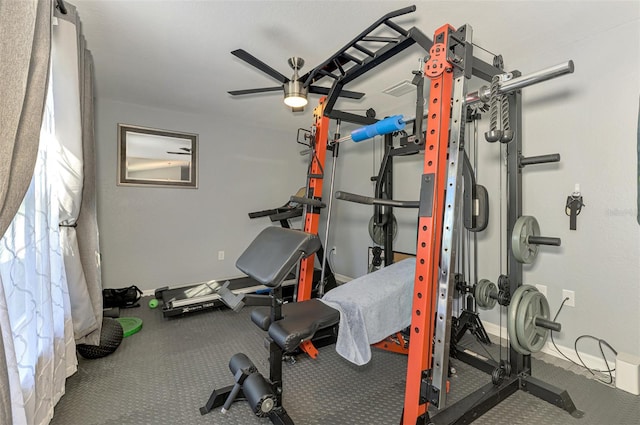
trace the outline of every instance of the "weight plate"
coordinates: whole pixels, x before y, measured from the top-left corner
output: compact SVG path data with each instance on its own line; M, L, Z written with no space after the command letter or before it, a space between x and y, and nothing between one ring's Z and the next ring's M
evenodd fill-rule
M508 309L507 320L507 327L511 345L517 352L524 354L531 354L526 349L519 344L516 326L517 315L519 306L524 295L529 292L533 291L538 292L536 287L529 285L521 285L512 295L510 304Z
M385 236L383 226L375 226L375 217L372 216L369 222L368 228L370 237L376 244L380 245L384 245ZM397 221L394 215L392 213L391 218L392 233L393 239L391 240L395 240L397 233Z
M523 296L518 307L516 323L516 331L519 345L529 352L524 354L534 353L540 351L546 342L549 333L548 329L534 325L536 317L540 317L549 320L550 310L546 297L542 293L535 291L528 291Z
M534 216L521 216L515 223L511 238L512 252L518 262L531 265L537 256L538 252L538 246L535 244L530 244L528 241L529 236L536 236L540 235L540 227Z
M497 300L492 298L491 298L490 294L493 292L498 293L497 288L495 284L487 279L482 279L476 284L474 293L478 306L484 309L490 309L494 308Z

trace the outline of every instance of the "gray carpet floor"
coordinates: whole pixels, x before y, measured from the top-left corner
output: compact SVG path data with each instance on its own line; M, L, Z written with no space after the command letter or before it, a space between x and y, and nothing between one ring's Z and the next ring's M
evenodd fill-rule
M201 313L166 320L159 309L151 310L142 298L142 307L122 311L121 316L140 317L145 323L140 332L125 339L115 353L102 359L88 360L80 358L78 372L67 380L66 393L56 407L52 425L206 424L229 425L269 424L270 420L255 417L245 402L238 402L224 415L217 409L202 417L199 412L214 388L233 384L233 378L228 368L228 359L238 351L247 354L264 374L268 375L267 352L263 345L264 333L250 321L248 308L238 314L228 310ZM322 347L316 361L300 355L295 364L284 363L284 406L296 424L398 424L402 410L406 364L406 356L375 350L370 364L358 367L344 360L336 353L333 346ZM524 424L629 425L640 424L640 398L571 372L561 362L555 361L559 366L533 358L533 376L568 391L577 407L585 413L582 419L575 419L562 410L522 391L518 391L474 422L478 424L507 425ZM452 378L448 404L452 403L491 381L489 376L461 362L452 360L456 373ZM469 336L468 342L471 347L475 342Z

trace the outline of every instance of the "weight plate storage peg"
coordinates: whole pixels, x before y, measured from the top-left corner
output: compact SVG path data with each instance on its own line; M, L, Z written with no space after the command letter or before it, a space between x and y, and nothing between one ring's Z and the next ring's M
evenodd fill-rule
M527 355L541 350L544 346L548 337L550 329L560 330L560 324L550 321L550 311L548 302L545 296L537 290L534 286L528 285L523 285L514 292L509 307L507 321L508 332L512 347L519 353Z
M522 216L516 220L512 234L512 253L518 262L531 265L537 256L538 252L538 245L529 242L529 236L540 236L540 227L534 216Z
M476 284L474 292L475 298L478 306L484 309L493 309L497 301L496 299L491 297L491 294L497 295L498 292L497 287L495 284L487 279L482 279Z

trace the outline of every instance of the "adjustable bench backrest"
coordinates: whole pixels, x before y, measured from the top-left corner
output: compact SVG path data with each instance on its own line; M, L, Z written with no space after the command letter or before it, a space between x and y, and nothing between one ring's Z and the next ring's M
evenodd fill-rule
M297 263L303 258L315 253L321 246L318 236L298 230L276 227L268 227L259 234L238 259L235 264L237 268L263 285L273 288L278 287Z

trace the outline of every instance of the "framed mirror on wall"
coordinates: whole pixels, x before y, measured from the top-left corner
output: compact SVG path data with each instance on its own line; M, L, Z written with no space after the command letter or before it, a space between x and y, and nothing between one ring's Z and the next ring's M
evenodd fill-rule
M189 133L157 129L124 124L118 124L118 157L117 184L124 186L141 186L197 188L198 154L198 135Z

